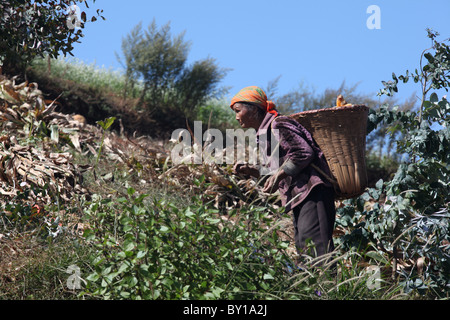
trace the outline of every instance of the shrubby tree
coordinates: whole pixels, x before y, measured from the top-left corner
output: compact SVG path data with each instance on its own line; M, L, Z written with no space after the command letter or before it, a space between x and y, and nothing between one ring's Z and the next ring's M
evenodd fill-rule
M124 96L138 92L138 106L145 106L152 110L159 107L170 106L179 108L189 115L199 105L218 93L217 85L227 72L219 67L214 60L210 58L194 62L188 67L187 62L190 44L184 40L184 32L175 36L171 35L169 22L159 29L154 19L146 30L142 30L142 23L138 24L122 41L122 57L118 57L126 69L127 84ZM140 86L142 90L134 90L136 86Z
M6 1L2 0L0 4L0 67L4 73L22 73L27 64L37 56L43 57L46 55L55 58L61 53L70 55L73 48L73 44L79 41L83 34L83 29L88 19L87 14L83 11L77 14L75 5L83 3L83 7L88 7L88 0L62 0L58 1L46 0L33 1L11 0ZM101 15L102 10L98 9L97 16L92 16L88 21L96 21L98 16L104 19Z
M450 104L445 95L439 98L437 91L447 90L450 85L450 48L446 42L436 41L438 33L428 30L428 36L431 40L432 47L424 51L420 60L420 68L400 76L392 75L392 80L383 82L384 87L379 93L390 95L398 91L398 83L411 80L421 85L422 94L419 110L402 111L397 107L392 108L386 104L381 106L379 110L372 110L369 115L369 131L382 123L401 132L401 137L396 144L398 153L407 155L398 168L393 178L387 181L379 181L376 186L360 197L346 202L346 206L338 209L338 223L352 231L341 238L344 246L356 246L367 250L370 243L375 244L384 255L390 258L394 278L400 274L406 290L413 290L433 296L448 296L450 285L450 162ZM375 202L373 206L366 207L367 201ZM401 261L404 268L396 268Z

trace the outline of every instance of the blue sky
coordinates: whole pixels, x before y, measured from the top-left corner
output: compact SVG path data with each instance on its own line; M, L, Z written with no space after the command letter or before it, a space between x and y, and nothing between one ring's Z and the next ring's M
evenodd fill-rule
M216 1L212 0L128 0L98 0L86 11L92 15L96 9L103 9L106 20L87 24L84 30L85 36L80 44L75 44L74 56L87 63L93 63L107 68L120 69L115 53L121 53L121 41L137 23L142 22L144 29L155 19L159 27L170 21L173 36L185 31L185 40L192 42L188 63L210 57L214 58L220 67L230 69L220 86L230 87L228 99L243 87L250 85L266 86L268 82L280 76L278 91L280 95L297 88L302 83L319 93L327 88L337 88L344 81L350 86L359 83L357 91L375 96L382 86L381 80L391 80L392 71L398 75L418 67L421 52L431 45L425 29L431 28L441 33L440 40L450 38L450 0L345 0L341 1L265 0ZM380 29L369 29L366 23L373 13L367 13L367 9L371 4L380 8ZM397 97L400 101L421 90L418 84L400 85Z

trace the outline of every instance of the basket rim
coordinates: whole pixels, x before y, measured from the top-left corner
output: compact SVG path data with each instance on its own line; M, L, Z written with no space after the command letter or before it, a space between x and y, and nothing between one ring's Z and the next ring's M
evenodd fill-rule
M290 115L292 116L303 115L307 115L319 113L334 112L339 111L337 112L346 111L356 111L363 110L365 111L369 109L369 107L365 105L354 105L350 106L345 106L335 107L316 109L303 111L298 113L292 114Z

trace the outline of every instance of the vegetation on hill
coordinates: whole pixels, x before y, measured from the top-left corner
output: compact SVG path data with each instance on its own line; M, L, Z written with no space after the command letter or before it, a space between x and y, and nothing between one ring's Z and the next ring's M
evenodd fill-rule
M188 48L180 36L172 38L166 25L159 32L153 23L144 33L138 26L124 42L125 74L46 57L61 50L69 52L75 38L71 28L53 30L54 39L31 46L28 40L49 36L37 32L53 20L66 21L68 13L53 7L54 1L43 0L33 5L15 1L0 5L6 14L0 17L1 46L21 38L17 47L9 47L18 55L6 54L2 56L3 71L11 71L13 58L28 66L25 74L7 74L0 79L0 266L0 298L8 299L377 299L448 298L450 277L450 233L449 222L450 166L450 102L436 93L450 86L450 49L446 41L439 42L437 33L427 31L432 47L422 54L419 69L385 82L380 94L390 95L398 90L398 84L410 80L419 84L423 96L418 107L408 104L392 107L390 99L371 108L368 124L368 138L374 151L369 153L369 169L383 165L383 179L379 179L360 197L338 203L335 238L338 250L320 260L303 255L300 260L292 246L291 218L280 209L277 197L264 194L255 180L234 176L229 166L212 164L190 165L172 165L169 155L171 146L166 139L173 129L185 127L190 121L200 120L222 130L233 125L230 111L217 88L224 71L208 58L189 67L184 64ZM304 110L314 105L327 106L333 90L319 96L301 89L278 98L285 113ZM141 59L130 49L134 47L156 49ZM342 88L350 99L360 102L366 97L354 94L354 88ZM13 26L17 20L25 19L31 32ZM49 20L41 20L43 11L54 13ZM76 119L74 112L85 116L88 123ZM276 81L268 89L276 90Z

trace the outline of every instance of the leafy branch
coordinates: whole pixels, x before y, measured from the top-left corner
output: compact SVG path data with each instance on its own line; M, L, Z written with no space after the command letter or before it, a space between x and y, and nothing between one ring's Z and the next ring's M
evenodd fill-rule
M390 127L389 132L399 131L403 134L397 142L397 152L406 156L406 160L400 164L393 178L388 181L380 181L375 188L369 190L359 198L349 201L345 207L338 209L338 224L349 227L352 231L341 238L345 247L354 246L367 246L374 243L387 255L391 257L393 273L397 276L401 274L406 291L417 290L424 294L432 290L439 295L448 295L450 261L450 232L448 228L450 200L448 196L450 192L450 104L446 97L439 98L435 90L443 89L447 91L450 84L450 49L447 43L435 40L438 34L428 29L428 36L432 42L432 47L421 53L420 70L416 69L414 73L407 71L405 75L397 76L393 73L391 81L383 81L384 88L378 94L390 96L398 91L398 81L405 83L410 79L421 86L422 95L420 109L416 111L401 111L398 106L391 108L386 103L377 111L372 110L369 116L369 132L382 123ZM370 208L365 208L367 201L375 202ZM397 268L401 263L404 271L399 272Z
M380 90L378 94L380 96L384 94L391 97L398 89L397 85L399 81L407 83L411 77L415 83L421 83L421 92L422 92L419 123L422 123L423 114L428 93L433 89L437 90L443 88L448 92L450 71L450 47L444 42L438 42L436 39L439 33L427 28L428 37L432 40L432 46L422 52L420 59L420 70L415 69L414 74L407 69L405 75L396 76L395 73L392 73L392 81L381 81L385 89ZM424 57L427 61L424 66ZM434 50L434 55L431 51ZM448 41L448 39L443 41Z
M103 130L102 135L102 137L99 149L97 154L96 161L96 165L98 165L99 160L104 143L105 135L106 131L111 127L114 122L116 118L114 117L110 117L106 119L104 120L106 121L97 121L96 123L100 125Z

